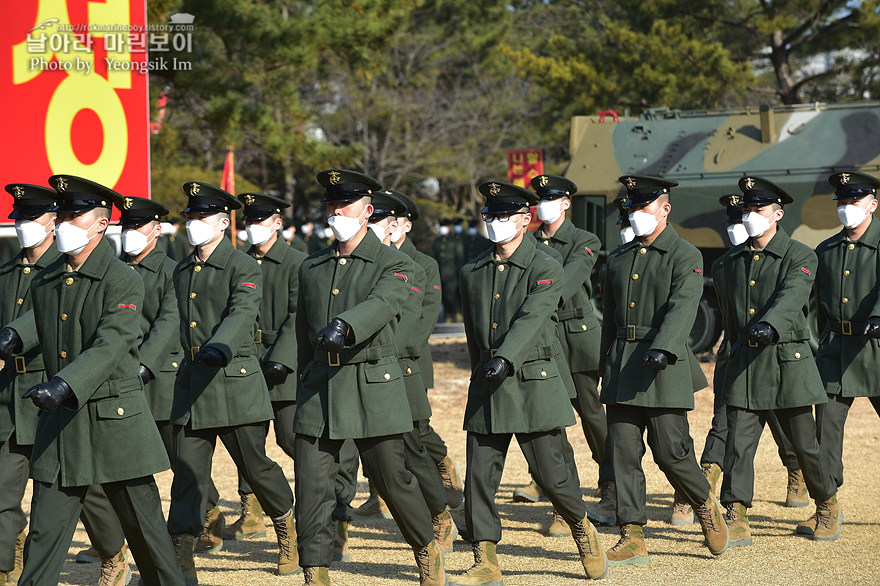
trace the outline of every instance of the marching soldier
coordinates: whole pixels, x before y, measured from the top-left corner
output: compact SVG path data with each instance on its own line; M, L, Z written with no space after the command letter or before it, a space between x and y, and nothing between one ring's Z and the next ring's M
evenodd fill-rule
M207 184L188 182L182 187L188 198L188 206L183 212L187 218L187 237L195 249L176 266L173 277L181 319L180 336L185 355L177 378L171 421L177 426L176 445L177 455L168 524L187 582L198 584L193 557L195 540L202 532L208 504L206 495L211 489L211 465L216 439L220 439L273 522L279 549L277 572L280 576L299 572L292 512L293 499L290 487L280 467L265 455L265 445L268 423L273 417L273 409L254 343L263 288L259 264L245 253L234 249L224 234L230 223L230 211L241 207L240 202L227 192Z
M43 411L37 422L30 469L34 484L30 529L24 550L24 568L19 583L25 585L57 583L82 504L91 485L100 484L118 516L140 572L143 584L183 584L182 578L164 522L158 490L152 475L169 467L137 372L140 365L138 347L143 336L137 324L144 297L143 281L114 256L114 249L102 238L109 223L112 204L121 200L119 193L79 177L55 175L49 179L57 191L56 226L57 249L63 254L44 267L33 280L30 292L33 309L0 332L0 354L6 357L10 348L18 347L25 357L31 349L40 346L47 379L30 387L24 395ZM120 573L112 579L125 581Z
M531 185L540 199L536 210L542 225L534 234L539 242L560 252L563 258L564 277L560 308L557 313L559 324L559 338L572 375L577 395L571 402L581 420L582 427L594 460L599 466L599 503L587 510L593 522L612 525L616 522L616 508L613 470L611 461L606 451L607 427L604 409L599 399L598 386L598 370L600 337L600 328L590 301L592 290L591 274L601 243L596 235L577 228L564 215L571 205L570 196L577 192L577 186L566 178L553 175L541 175L532 179ZM557 525L562 521L555 512Z
M831 473L837 486L841 486L844 481L842 455L844 428L849 409L855 397L866 396L880 415L880 389L875 382L877 367L880 362L880 281L880 224L872 218L878 207L877 193L880 183L874 176L854 172L832 174L828 181L835 189L838 215L844 227L839 233L821 243L817 249L819 263L815 287L821 336L816 360L829 401L817 406L816 417L820 444L829 455ZM798 533L815 533L819 518L818 513L798 526Z
M447 322L452 322L456 320L461 309L458 292L458 271L467 259L464 256L464 249L461 239L451 231L450 226L452 222L446 218L439 220L439 234L432 244L431 255L437 262L439 267L442 290L443 319Z
M555 314L563 288L563 270L560 264L534 245L534 240L526 237L531 216L529 208L537 198L530 191L505 183L483 183L479 190L486 198L486 206L482 211L493 247L467 263L460 271L463 314L472 372L464 423L467 434L467 464L465 488L465 516L475 559L474 565L450 584L467 585L502 583L502 575L495 548L501 537L501 522L494 502L510 441L514 433L539 487L569 525L587 578L601 578L607 571L607 559L599 545L597 533L587 516L577 477L563 455L563 428L574 423L567 387L560 375Z
M306 259L300 267L300 307L310 308L297 314L298 368L301 375L294 426L295 440L296 511L301 560L308 584L329 584L329 567L332 557L334 483L338 466L335 459L345 439L353 439L368 472L415 555L421 585L445 585L442 550L435 538L430 512L412 474L404 468L404 434L413 429L411 412L394 342L400 334L399 321L409 293L412 261L401 253L383 245L366 226L373 209L370 197L382 187L375 179L361 173L345 170L329 170L318 173L318 180L326 191L328 222L336 237L335 244Z
M686 413L694 408L694 392L708 385L687 342L703 290L702 261L699 250L680 238L666 220L671 210L670 189L678 184L653 177L625 176L619 179L628 191L625 204L636 239L610 252L603 280L604 316L600 357L604 363L601 399L606 406L617 498L617 518L621 538L607 553L611 565L648 563L643 527L647 523L645 485L641 462L645 452L644 431L655 461L672 485L696 511L710 554L719 555L727 549L728 533L721 509L697 463Z
M274 429L276 442L289 457L293 458L293 421L296 410L296 321L298 290L298 268L307 255L289 246L279 234L282 227L281 211L291 205L279 198L257 193L245 193L237 196L244 206L243 219L250 247L248 253L260 267L263 279L263 290L260 308L260 328L256 334L257 353L267 385L274 415ZM239 472L239 494L241 502L241 517L227 529L224 538L238 540L262 537L266 534L262 507L244 476Z
M840 509L835 495L837 488L832 478L827 455L817 441L812 406L827 401L821 379L809 346L808 303L817 265L816 254L806 246L791 239L778 225L784 214L783 206L793 201L789 195L768 180L745 176L738 183L743 195L743 222L750 237L748 241L732 248L713 264L712 273L724 321L728 352L722 385L727 412L728 435L726 444L721 499L727 510L726 516L732 545L745 546L752 543L747 510L752 505L755 453L769 411L774 410L794 449L810 495L816 501L819 527L813 535L814 539L836 539L840 531L839 521Z

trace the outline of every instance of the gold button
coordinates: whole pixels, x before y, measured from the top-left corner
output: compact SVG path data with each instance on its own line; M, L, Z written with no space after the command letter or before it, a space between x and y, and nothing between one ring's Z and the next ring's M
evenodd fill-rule
M196 265L194 268L195 272L200 272L202 269L203 268L199 265Z
M178 363L176 362L172 362L172 367L174 368L178 368Z
M261 265L263 261L261 260L263 259L258 259L257 261L258 265Z
M843 297L841 301L845 304L848 303L848 299L847 297Z
M639 279L639 275L636 273L637 274L633 274L632 277L633 280L637 280Z
M124 415L125 411L124 412L124 408L120 407L117 410L117 414L120 416Z
M647 253L647 249L645 248L640 248L639 253L643 255Z
M760 256L757 254L756 253L753 257L753 260L758 261L760 260Z
M503 272L505 269L505 265L499 265L498 267L498 271Z
M334 296L339 294L339 289L335 288L331 291L331 292Z
M848 276L850 275L850 271L849 270L845 270L843 273L844 276Z
M750 280L748 284L753 287L754 285L755 287L756 282L755 280Z
M491 325L492 329L497 329L498 325L498 324L493 322Z
M541 371L540 375L541 375L542 378L546 378L547 374L546 371Z
M389 373L385 373L383 378L386 380L390 380L391 377Z
M192 292L189 294L189 298L191 299L195 299L197 296L198 295L194 292Z
M241 368L240 371L241 374L245 374L247 373L247 369L245 368Z
M630 309L631 308L634 308L636 305L637 304L633 301L632 300L629 304Z
M549 240L545 240L542 242L546 245L549 245Z
M798 352L796 352L794 356L797 360L798 359L801 357L801 354Z
M582 324L581 327L582 331L586 331L587 329L587 328L586 324Z
M193 321L191 321L189 325L190 328L195 328L197 326L197 322Z
M497 300L500 298L500 294L496 293L493 296L494 299Z
M748 312L750 315L754 315L756 311L754 308L750 308L748 311Z
M20 306L23 305L24 300L22 299L24 298L20 298L16 300L16 304Z
M345 265L347 263L347 259L346 258L343 258L339 259L339 264L341 265Z
M412 370L409 366L406 370L407 375L408 374L412 374Z
M65 359L67 356L67 352L63 350L59 352L59 354L62 359Z
M31 272L31 268L30 267L26 267L23 269L23 273L25 274L29 274Z
M72 285L74 281L72 277L67 277L65 280L65 284L68 285Z
M62 313L60 317L61 321L67 321L69 316L65 313Z
M850 250L853 250L855 247L856 246L852 243L851 242L848 246L849 251Z

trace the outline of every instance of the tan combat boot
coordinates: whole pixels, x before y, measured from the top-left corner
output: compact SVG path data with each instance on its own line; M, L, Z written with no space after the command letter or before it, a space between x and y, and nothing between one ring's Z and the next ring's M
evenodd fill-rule
M457 464L452 458L447 455L437 466L447 494L447 503L450 508L456 508L462 504L463 498L463 483L459 473Z
M205 518L205 524L202 532L195 545L194 552L198 554L212 554L221 550L223 546L223 535L225 528L225 518L219 506L215 506L207 512Z
M293 514L291 509L285 517L272 520L274 525L279 552L277 571L278 575L289 575L303 572L299 565L299 561L297 545L297 539Z
M787 507L804 507L809 505L810 499L806 485L804 480L802 470L788 470L787 487L787 491L785 505Z
M636 524L624 524L620 526L620 540L606 552L609 565L645 564L649 563L649 558L644 537L643 526Z
M131 578L131 569L125 557L127 547L124 544L122 550L115 555L107 557L101 557L100 562L100 576L98 586L124 586L128 584Z
M391 519L392 516L385 502L379 495L374 485L370 480L369 485L369 497L364 503L353 512L353 516L357 517L361 520L386 519Z
M670 524L675 525L689 525L695 523L695 517L691 506L678 491L675 491L672 506L672 511L670 519Z
M527 486L516 489L513 493L513 501L518 502L525 502L534 503L547 499L543 495L541 490L533 479Z
M835 495L826 500L816 500L816 526L812 536L812 540L830 541L838 539L840 535L843 518L842 510Z
M428 545L422 548L413 548L415 560L417 564L421 586L447 586L447 579L444 566L445 559L443 552L436 540L432 540Z
M498 563L495 543L488 541L471 543L474 556L474 564L463 574L449 582L449 586L503 586L502 572Z
M8 573L6 572L0 571L0 586L5 586L11 582L8 582Z
M329 567L307 567L303 568L304 572L304 586L330 586L331 584L329 574Z
M444 552L449 552L453 551L455 539L458 537L458 530L451 514L448 509L440 514L432 518L434 533L434 538L438 543Z
M797 534L801 534L808 535L812 536L817 526L818 522L818 510L810 516L810 517L803 521L798 524L795 531Z
M14 558L14 569L8 573L7 580L9 584L16 584L21 575L23 567L23 552L26 536L26 532L23 530L18 534L15 545Z
M599 485L599 503L587 508L587 514L589 519L594 523L600 525L607 525L611 526L616 525L616 507L617 503L616 498L616 486L614 481L605 481Z
M240 516L233 524L226 527L222 534L222 538L238 541L262 538L266 537L266 527L263 518L263 508L254 494L241 494L241 512Z
M608 561L605 551L601 549L598 539L598 534L595 528L586 516L580 521L570 526L571 534L576 544L579 556L587 578L592 579L600 579L604 577L607 571Z
M701 469L704 476L710 484L710 494L718 496L717 495L718 484L722 474L722 470L717 463L706 463L701 465Z
M720 555L726 551L729 541L729 534L727 525L724 519L724 511L714 496L710 495L706 502L693 508L698 521L700 523L705 539L705 543L707 547L712 555Z
M350 553L348 539L348 521L340 520L334 520L333 550L333 562L346 562L350 561Z
M180 534L178 535L172 535L172 539L177 557L184 577L186 586L198 586L198 581L196 569L194 561L194 548L196 537L186 534Z
M547 537L562 537L571 533L571 530L562 516L553 508L551 523L547 531Z
M729 547L735 547L750 546L753 542L750 530L747 508L741 503L736 502L726 505L725 521L728 527L729 539Z

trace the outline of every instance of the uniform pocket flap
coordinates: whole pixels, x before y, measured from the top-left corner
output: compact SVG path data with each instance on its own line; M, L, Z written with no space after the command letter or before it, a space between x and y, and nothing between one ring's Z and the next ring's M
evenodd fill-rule
M794 362L804 360L813 356L809 345L805 342L791 342L791 343L777 344L777 357L780 362Z
M179 368L180 362L181 364L183 358L183 354L182 350L178 350L169 354L161 368L161 372L176 372Z
M367 382L372 383L378 383L391 381L400 378L401 372L398 364L395 362L393 363L383 363L372 365L368 365L364 366L364 375Z
M567 333L576 333L589 331L598 325L596 321L591 322L587 320L580 320L577 319L564 322Z
M227 377L234 378L239 378L248 376L252 374L260 372L259 362L254 356L243 359L234 359L224 368L224 372Z
M551 378L558 376L558 368L554 360L549 359L544 360L537 360L524 363L521 371L523 380L539 380Z
M116 397L112 397L100 400L96 402L96 410L98 419L112 419L119 420L128 418L141 413L145 402L142 396L131 394L127 394Z

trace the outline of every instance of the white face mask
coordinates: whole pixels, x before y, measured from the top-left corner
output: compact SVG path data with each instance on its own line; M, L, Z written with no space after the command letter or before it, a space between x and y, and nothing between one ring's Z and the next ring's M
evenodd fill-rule
M622 244L627 244L635 239L635 232L631 226L626 226L620 230L620 236Z
M75 255L81 253L88 243L97 233L89 237L88 233L98 222L98 220L87 229L81 228L68 222L63 222L57 225L55 232L56 234L56 243L58 250L62 253Z
M345 216L335 215L328 218L328 225L337 240L341 242L346 242L352 239L359 231L365 222L360 220L360 216L355 218Z
M847 204L842 206L837 207L837 212L841 222L844 226L851 229L856 227L862 223L868 214L867 210L856 205Z
M39 245L44 242L51 230L47 230L47 226L43 226L37 222L30 220L16 220L15 225L16 235L22 248L31 248Z
M390 241L395 244L400 241L404 234L403 230L404 226L399 226L390 234Z
M368 227L376 236L380 241L383 241L386 235L386 228L377 224L369 224Z
M474 236L472 235L477 235L478 231L477 228L473 227L470 227L468 230L468 234Z
M449 234L450 231L448 226L442 226L439 228L439 232L441 236L445 236Z
M749 212L743 215L743 223L747 232L749 237L759 237L765 233L770 227L772 223L769 219L756 212Z
M154 239L148 239L148 236L134 229L123 230L121 236L121 240L123 251L130 256L136 256L142 252Z
M217 224L211 224L199 219L191 219L186 222L186 230L188 240L192 246L200 246L206 244L212 240L217 233Z
M630 213L629 218L631 226L635 235L640 237L652 234L656 229L660 221L657 219L655 214L639 211Z
M749 236L744 224L740 223L737 223L727 227L728 238L733 246L736 246L745 242Z
M496 219L486 221L487 233L490 240L495 243L504 244L515 238L519 231L520 227L517 222L510 220L506 222L501 222Z
M300 230L304 236L307 236L312 233L312 226L308 225L303 225L300 229Z
M541 200L536 206L537 216L543 223L551 224L557 220L563 213L562 209L562 199L556 199L552 200Z
M293 228L289 228L287 229L282 231L282 235L284 239L289 241L293 239L295 235L294 229Z
M247 236L247 240L253 245L258 246L267 242L271 237L274 231L272 228L263 225L255 224L245 226L245 231Z

